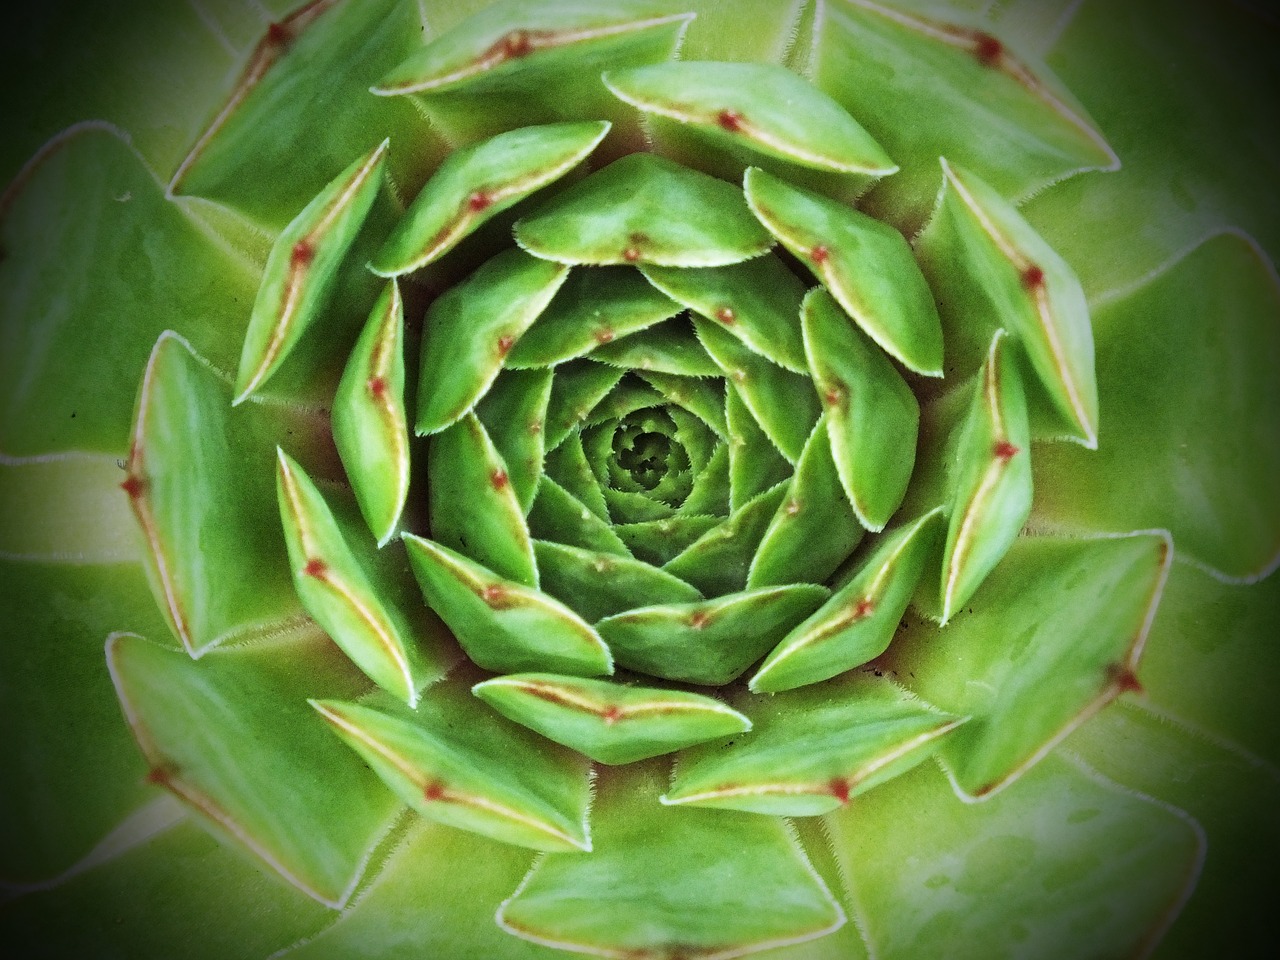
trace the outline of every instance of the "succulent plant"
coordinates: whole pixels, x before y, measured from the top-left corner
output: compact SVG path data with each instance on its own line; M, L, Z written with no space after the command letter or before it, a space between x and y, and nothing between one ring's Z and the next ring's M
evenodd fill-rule
M29 13L9 65L26 84L5 154L0 380L3 762L0 931L22 956L427 957L801 958L1202 956L1222 941L1255 944L1267 931L1280 795L1273 678L1280 521L1280 338L1274 136L1261 105L1275 28L1254 10L1206 4L827 0L410 3L404 0L197 3Z

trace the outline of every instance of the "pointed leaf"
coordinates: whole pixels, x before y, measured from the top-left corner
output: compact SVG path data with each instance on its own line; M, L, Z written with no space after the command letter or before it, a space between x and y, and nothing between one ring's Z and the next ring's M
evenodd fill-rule
M721 523L722 517L694 514L679 514L664 519L617 525L613 529L634 556L646 562L659 566L671 560L709 530Z
M709 740L744 732L752 726L744 716L714 698L691 693L542 674L527 673L504 676L477 684L471 691L503 715L603 764L624 764L646 759Z
M942 511L938 509L884 538L850 578L819 610L789 633L766 659L749 683L751 691L771 693L816 683L873 660L888 649L928 561L933 556L942 531Z
M537 541L535 548L546 591L576 611L585 619L593 622L615 613L652 603L687 602L702 598L696 588L675 576L639 560L612 554L585 550L566 545Z
M735 391L770 440L790 463L796 463L821 412L821 406L811 387L810 376L791 372L771 362L745 346L735 337L707 321L697 320L695 326L700 341L731 383Z
M740 703L755 725L751 735L725 744L708 744L682 753L676 775L662 803L686 804L775 815L808 816L829 812L922 762L937 750L945 736L966 719L945 713L915 698L885 680L861 672L823 685Z
M599 347L591 353L591 359L614 367L641 372L652 372L691 377L710 377L719 375L719 368L707 353L686 322L676 318Z
M612 674L613 658L595 630L569 609L545 593L502 578L478 564L432 541L404 534L411 564L428 604L446 622L474 664L498 673L542 668L575 675Z
M815 290L806 299L802 319L806 347L816 388L826 407L828 432L841 481L860 522L871 531L881 531L903 501L914 465L919 421L919 403L897 370L854 326L825 291Z
M507 466L476 415L470 414L432 439L428 459L430 521L433 534L441 543L470 557L502 576L530 587L537 587L538 576L525 514L513 488Z
M1140 533L1099 539L1026 537L1016 540L1006 559L987 579L967 609L940 633L933 624L919 623L898 637L889 652L888 666L919 695L942 708L974 718L945 743L941 755L962 790L981 797L1002 788L1039 760L1052 745L1115 697L1138 686L1134 672L1166 575L1171 547L1165 534Z
M381 189L388 141L384 141L376 148L350 165L332 181L285 227L272 246L249 323L236 380L236 403L240 403L260 388L278 369L318 315L325 310L342 265Z
M1028 388L1033 387L1055 434L1069 436L1091 448L1096 446L1099 415L1092 332L1083 292L1071 267L1032 229L1015 207L974 175L943 160L944 184L934 219L918 240L921 260L947 312L948 341L955 344L953 361L962 376L977 368L997 327L1003 327L1018 339L1030 362Z
M969 417L958 440L951 505L941 581L941 620L945 624L954 611L966 604L985 577L999 563L1031 514L1032 482L1026 402L1021 383L1005 334L1001 330L995 337L979 377Z
M569 363L557 368L548 407L546 449L552 452L590 416L593 409L614 387L624 375L625 371L586 360Z
M794 372L808 373L799 324L799 312L805 286L776 254L767 254L741 263L716 268L692 269L645 266L641 271L656 288L699 314L718 323L757 353Z
M723 443L717 445L708 463L699 476L695 478L693 488L678 512L683 515L725 517L730 511L730 490L731 486L729 444Z
M507 366L515 368L548 366L576 358L599 346L667 319L679 312L680 306L644 280L633 268L606 267L597 269L580 269L573 272L534 326L522 336L507 359Z
M476 415L488 434L508 471L508 478L522 510L528 513L541 480L545 453L545 424L553 377L551 370L519 371L506 370L495 382L493 386L476 408Z
M778 820L740 814L661 806L655 801L666 770L652 764L611 769L601 779L594 816L595 848L591 857L556 854L541 860L499 910L496 921L511 934L546 945L604 956L671 957L676 956L733 957L771 946L800 943L826 934L842 926L845 916L802 853L793 834Z
M368 541L353 546L317 487L293 459L280 450L276 484L294 583L305 609L366 675L381 687L413 707L422 689L442 676L451 662L439 625L408 604L402 592L383 579L375 584L355 550L373 547Z
M416 710L410 711L372 701L361 704L328 700L310 702L343 742L361 756L396 795L424 817L511 844L543 850L590 850L586 819L589 790L587 765L568 751L549 747L544 741L476 704L459 683L451 680L430 690Z
M1115 532L1152 527L1171 530L1179 551L1233 578L1256 578L1274 569L1280 554L1280 438L1276 428L1280 412L1280 288L1274 267L1250 240L1229 232L1209 240L1149 282L1097 310L1099 388L1106 416L1096 453L1064 444L1042 445L1036 452L1037 516L1051 523Z
M309 896L336 909L348 899L373 849L403 808L364 764L334 740L310 714L305 699L308 693L346 697L359 695L368 683L324 637L313 636L210 652L197 661L133 635L117 635L107 646L108 663L126 716L152 769L151 780L174 793L218 834L237 842Z
M631 554L613 526L600 518L562 486L549 476L544 475L540 480L536 496L528 517L530 534L537 539L560 543L602 553L610 553L625 557Z
M853 511L840 480L833 457L824 414L814 426L801 454L783 500L764 535L748 575L748 586L752 588L796 582L824 583L856 548L865 532Z
M547 455L545 462L546 476L551 478L596 515L602 523L610 524L610 516L605 497L591 465L587 460L580 435L575 432Z
M854 0L822 7L813 26L810 71L816 85L848 110L903 168L901 172L883 182L887 194L883 205L913 219L925 217L937 186L936 159L945 154L977 170L1006 196L1022 199L1083 169L1114 169L1119 162L1085 112L1045 66L978 26L872 0Z
M432 303L425 320L416 429L420 435L437 432L460 419L475 406L495 380L513 346L548 305L568 274L567 268L528 256L518 250L508 250L489 260L460 285L452 288Z
M668 571L687 580L709 597L743 589L752 563L764 534L786 493L786 483L782 482L755 497L701 537L664 567Z
M648 674L696 684L723 685L737 678L792 628L819 607L829 594L825 587L799 584L730 594L711 600L680 604L652 605L614 615L598 622L597 627L621 665Z
M450 154L420 192L371 263L371 270L384 277L412 272L440 258L488 220L561 177L588 157L610 129L608 121L542 125L514 130Z
M729 435L725 414L725 393L722 379L683 376L652 371L636 371L637 375L661 394L669 402L683 408L698 418L721 439L727 439Z
M734 263L767 253L774 241L751 215L740 191L731 185L650 154L630 154L571 187L516 224L515 237L520 246L539 257L568 264L654 264L666 266L705 267Z
M943 374L943 341L941 323L931 292L906 240L896 229L856 211L849 206L789 184L757 168L748 169L744 179L747 201L759 221L825 285L841 306L879 346L913 372L937 378Z
M398 286L392 281L379 298L348 362L333 402L332 424L335 443L366 522L381 546L394 534L406 501L409 484L409 433L404 401L404 324L403 305Z
M730 439L726 445L729 459L729 499L731 510L738 511L762 493L787 480L792 473L791 466L764 432L736 389L731 387L726 390L726 421L729 428Z
M184 647L195 656L236 634L269 628L302 615L291 581L271 469L277 437L288 436L287 450L310 463L320 458L305 456L322 443L312 436L317 428L290 408L257 402L232 410L230 384L205 365L176 334L166 333L157 341L140 388L134 432L123 487L130 499L148 546L147 560L157 601Z
M871 136L836 102L801 77L780 66L763 64L678 61L605 73L604 83L621 99L644 112L696 126L725 140L779 159L821 170L884 176L898 169Z

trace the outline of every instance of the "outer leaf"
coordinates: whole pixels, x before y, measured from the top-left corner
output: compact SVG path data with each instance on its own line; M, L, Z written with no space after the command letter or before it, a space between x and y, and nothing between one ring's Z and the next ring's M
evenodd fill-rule
M568 189L516 224L515 235L520 246L539 257L570 264L652 264L664 266L709 267L734 263L766 253L774 241L751 216L740 192L729 184L649 154L630 154Z
M965 721L911 697L887 681L862 673L829 684L739 703L756 724L750 737L695 748L682 753L670 790L661 799L664 804L685 804L776 815L805 816L829 812L929 758L945 736Z
M1098 311L1099 389L1107 416L1095 455L1054 444L1038 452L1036 514L1053 523L1114 531L1154 526L1170 529L1180 551L1234 578L1255 578L1273 569L1280 555L1280 436L1276 429L1280 407L1280 290L1274 270L1253 244L1235 233L1214 238L1145 284Z
M327 700L310 702L342 741L362 757L395 794L424 817L461 829L473 831L506 843L545 850L590 850L586 819L589 789L587 764L567 751L550 748L545 742L477 705L459 684L449 681L432 689L414 712L397 705L359 704Z
M728 141L791 163L822 170L883 176L898 170L884 151L838 103L784 67L762 64L679 61L605 73L604 82L615 95L642 111L701 128Z
M919 402L889 361L849 322L831 296L819 289L807 295L802 316L805 343L816 389L825 406L827 430L840 480L860 522L869 530L881 531L903 501L914 464L919 420Z
M432 541L404 534L411 563L429 605L440 615L474 663L483 668L501 672L546 668L577 675L612 674L612 655L595 630L568 608L546 594L498 577L491 571Z
M998 332L991 345L987 360L979 373L971 410L957 445L949 523L944 554L941 588L941 620L944 625L956 610L965 604L987 575L1001 561L1031 512L1032 482L1026 402L1021 383L1003 332Z
M511 249L489 260L466 280L434 301L428 312L423 340L416 430L420 435L439 431L460 419L481 399L497 377L511 348L545 309L569 273L565 267L539 260Z
M1118 160L1085 112L1045 67L980 27L871 0L825 4L814 19L810 69L817 85L848 110L904 169L886 182L883 207L923 218L937 187L936 159L943 154L977 170L1004 195L1022 199L1078 170L1117 168Z
M1051 746L1112 699L1136 686L1134 671L1163 587L1169 559L1169 542L1166 535L1145 533L1113 538L1084 540L1037 537L1020 539L974 598L968 617L958 618L939 635L932 626L915 627L891 648L889 665L915 692L944 709L975 718L948 740L941 755L962 790L973 796L983 796L1007 785L1046 754Z
M294 428L290 444L296 454L316 425L296 423L291 414L261 403L231 410L229 385L192 353L189 346L172 333L159 338L144 376L124 484L148 546L148 563L157 600L185 648L197 655L235 634L277 627L281 621L299 617L301 611L291 584L270 468L275 438ZM186 547L193 543L202 545L199 552Z
M516 674L485 681L473 687L473 693L506 717L605 764L625 764L664 754L701 742L750 730L751 721L714 698L689 693L544 674Z
M260 388L278 369L312 323L326 307L341 266L381 188L387 143L385 139L376 149L351 164L331 182L288 224L273 244L250 319L236 381L236 404L240 403Z
M1003 326L1020 341L1036 377L1027 384L1039 386L1035 395L1049 422L1043 429L1074 438L1091 448L1096 446L1099 414L1092 334L1084 295L1072 269L1040 238L1011 204L980 179L943 160L945 181L935 217L917 244L941 302L954 305L948 308L948 334L957 342L955 363L966 374L987 346L995 326Z
M608 121L544 125L515 130L450 154L419 194L373 260L370 269L383 276L394 276L414 271L440 258L491 218L558 179L589 156L610 129Z
M590 857L552 855L539 862L498 912L498 923L509 932L545 945L608 956L671 956L679 952L708 958L737 956L767 947L800 942L824 935L844 924L844 915L780 821L737 814L662 807L654 801L664 770L652 765L621 768L602 778L595 817L595 851Z
M880 346L910 370L932 378L942 376L943 332L931 292L904 238L896 229L816 193L798 188L756 167L748 170L743 181L749 206L760 222L822 282L848 314Z
M384 288L347 364L333 401L332 422L334 440L364 517L380 546L389 541L397 526L408 495L410 471L409 432L404 403L404 308L398 285L392 282Z
M596 625L620 665L651 675L698 684L723 685L737 678L788 631L816 609L829 594L824 587L800 584L730 594L702 602L645 606L605 618Z
M374 846L402 808L367 769L315 724L305 705L305 691L351 696L362 690L365 681L325 640L307 639L212 652L199 661L129 634L115 637L108 647L108 661L126 716L153 771L152 780L173 792L220 834L241 844L305 893L330 906L339 907L350 894Z
M889 647L929 559L933 557L941 531L942 510L935 510L881 540L848 580L815 613L789 633L769 655L749 683L751 691L773 693L824 680L878 657Z

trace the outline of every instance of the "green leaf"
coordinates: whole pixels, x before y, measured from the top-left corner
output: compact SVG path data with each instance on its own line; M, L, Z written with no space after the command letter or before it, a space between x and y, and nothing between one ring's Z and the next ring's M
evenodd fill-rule
M512 249L495 256L464 281L435 300L428 311L423 339L416 430L419 435L438 432L461 418L476 405L496 379L514 345L543 312L565 280L569 269Z
M727 447L729 463L729 503L732 511L741 510L756 497L786 481L792 474L791 465L761 428L737 389L729 388L726 392L725 410L729 436Z
M959 438L955 456L950 512L941 579L941 621L944 625L956 610L965 605L986 576L1000 563L1029 516L1032 504L1032 477L1029 446L1030 442L1025 395L1003 330L994 337L987 358L979 374L970 413Z
M995 943L1039 960L1074 960L1082 956L1135 955L1151 947L1187 894L1202 851L1197 828L1179 809L1122 788L1055 754L1031 772L1014 788L978 805L961 803L931 763L866 794L858 803L825 818L843 874L858 891L866 935L886 958L945 956L959 960L987 960Z
M474 664L498 673L542 668L577 675L612 674L613 658L596 630L561 603L542 592L502 578L482 566L430 540L403 533L411 564L429 606L446 622Z
M390 179L397 184L417 184L438 160L443 145L409 103L371 98L366 89L377 77L421 45L420 13L396 0L373 0L356 4L291 4L280 10L274 23L265 23L254 10L258 40L223 108L204 113L211 121L175 174L170 190L176 195L205 197L235 208L274 234L352 158L373 149L385 136L393 143L388 158ZM156 77L156 85L170 81Z
M429 691L414 711L399 705L312 700L311 704L343 742L354 750L399 798L424 817L511 844L543 850L591 850L586 818L589 795L588 765L569 751L551 748L542 739L498 717L467 695L466 687L451 679Z
M819 607L829 594L825 588L804 583L724 595L715 599L683 603L650 604L602 619L597 626L621 666L652 675L696 684L725 685L738 677L801 621Z
M277 482L278 496L295 588L306 610L362 671L381 687L413 707L424 687L442 677L451 662L439 625L406 602L405 590L396 590L389 576L370 576L384 571L370 569L374 544L350 537L342 528L319 490L297 463L281 450L278 457Z
M476 408L476 415L490 437L508 471L508 478L522 510L528 513L542 478L545 449L545 424L553 377L552 372L545 370L519 371L506 370L495 382L493 386Z
M689 513L676 515L663 519L616 525L613 529L632 554L644 561L659 566L671 560L709 530L721 522L721 517Z
M898 169L871 136L833 99L784 67L764 64L678 61L605 73L603 82L616 96L642 111L697 127L725 141L792 163L820 170L885 176Z
M861 562L850 580L842 586L814 614L789 633L769 655L749 683L751 691L772 693L822 681L875 659L888 649L929 559L933 556L941 533L942 510L935 510L878 541L873 552Z
M440 258L488 220L561 177L584 160L599 144L611 126L607 121L544 125L514 130L450 154L420 192L369 266L377 274L390 277L412 272Z
M641 271L649 282L668 296L701 315L720 324L754 351L793 372L806 373L807 369L798 318L805 287L778 255L766 254L744 262L716 268L694 269L645 266Z
M257 402L232 410L230 384L204 363L177 334L165 333L157 342L142 382L124 486L148 544L147 560L158 605L164 610L174 633L194 656L236 635L269 629L302 615L291 581L274 486L272 466L278 437L290 435L286 449L311 466L320 456L304 456L321 446L315 423L301 419L292 408Z
M331 415L334 441L365 520L380 546L388 542L396 529L408 495L410 472L409 432L404 402L404 308L398 285L393 281L384 288L346 365L333 402Z
M597 269L584 268L573 272L535 324L517 342L507 359L508 367L516 368L549 366L579 357L601 345L656 324L675 315L680 306L647 283L634 269L623 267L606 267Z
M649 264L678 267L711 267L734 263L764 254L774 245L771 236L754 220L739 190L729 184L646 153L627 155L554 197L515 225L516 243L538 257L569 264Z
M706 595L711 596L743 590L748 574L763 537L786 493L786 482L780 482L744 504L718 525L711 529L666 565L664 569L690 582Z
M143 782L146 767L120 718L119 707L102 653L104 639L114 630L145 631L163 637L168 630L148 591L143 571L138 564L80 565L21 562L0 559L0 616L5 624L6 638L0 645L0 692L6 735L0 742L0 775L11 788L0 792L0 814L8 826L0 838L0 885L51 881L89 853L113 828L152 797ZM92 803L85 803L85 784L93 784Z
M692 805L775 815L808 816L827 813L922 762L937 750L943 738L966 720L923 703L887 681L865 674L855 674L830 683L765 698L744 699L738 704L755 723L751 736L693 748L682 753L672 785L661 801L665 804Z
M610 553L626 557L630 552L615 527L603 520L552 478L544 475L539 482L536 496L528 516L530 535L537 539L556 542L600 553Z
M848 320L832 297L819 288L806 297L802 318L805 344L816 389L826 408L827 430L840 480L859 521L869 530L881 531L903 501L914 468L919 419L919 403L891 362Z
M497 574L530 587L538 587L538 574L525 515L510 479L507 466L476 415L470 414L432 439L428 461L430 521L433 534L443 544L479 561Z
M387 141L351 164L333 180L287 225L272 245L247 330L236 381L236 405L258 390L280 367L314 321L327 307L342 265L381 189Z
M1032 406L1050 422L1041 429L1072 438L1091 448L1096 447L1099 417L1093 339L1084 294L1072 269L1031 227L1010 203L972 174L943 160L945 179L936 213L916 244L940 302L946 304L948 344L955 344L951 360L962 376L977 368L997 327L1003 327L1017 339L1030 361L1027 386L1035 389Z
M856 548L865 532L854 513L842 486L833 456L824 414L814 426L801 453L783 500L764 534L749 571L747 585L752 588L796 582L824 583Z
M471 688L473 693L508 718L604 764L626 764L664 754L709 740L744 732L752 728L749 719L714 698L691 693L527 672L487 680Z
M1213 238L1142 286L1097 310L1099 392L1106 417L1097 452L1091 453L1056 444L1036 449L1036 518L1065 526L1118 532L1148 527L1169 529L1180 551L1234 578L1256 578L1274 568L1280 553L1280 501L1275 494L1280 477L1280 442L1275 428L1280 411L1280 291L1274 270L1251 242L1233 233Z
M695 320L695 328L700 341L732 385L734 390L769 439L790 463L796 463L821 412L821 406L810 386L809 377L786 370L745 346L740 340L720 327L703 320Z
M560 599L585 619L593 622L621 611L651 603L681 603L702 599L701 593L693 586L674 575L636 559L559 544L537 541L535 549L546 592Z
M839 304L877 344L910 370L929 377L943 376L943 331L932 294L906 240L895 228L814 192L798 188L756 167L745 173L744 184L748 204L759 221L826 286Z
M605 497L591 465L586 458L580 434L573 432L568 439L549 453L545 460L545 475L551 478L591 511L602 523L609 524L611 519Z
M876 205L918 223L927 213L938 183L936 159L945 155L976 171L1004 195L1022 199L1081 170L1118 168L1118 159L1082 109L1045 66L978 26L867 0L854 0L821 8L813 25L809 71L816 85L848 110L902 167L902 172L883 182L883 196Z
M122 456L126 450L138 379L158 336L170 325L190 331L195 347L225 368L238 356L246 303L252 297L260 266L222 247L180 208L166 200L163 190L118 132L99 125L78 125L50 143L27 167L24 177L12 185L0 210L0 239L5 253L0 267L0 450L16 456L73 450Z
M844 915L810 865L788 827L778 820L731 813L660 806L654 798L661 789L663 768L652 764L614 768L601 778L594 818L594 853L589 857L557 854L541 859L497 914L498 925L516 936L565 949L604 955L673 956L679 953L726 957L820 937L844 924Z
M973 797L985 796L1011 784L1079 723L1122 693L1137 688L1134 672L1168 569L1170 545L1165 534L1140 533L1099 539L1021 537L974 597L965 617L958 615L941 633L932 624L917 624L900 636L889 651L888 668L924 699L954 713L974 717L945 744L941 756L960 788Z
M622 107L598 80L603 69L672 59L692 14L670 13L671 5L653 0L619 0L604 7L580 0L549 5L533 0L508 0L486 6L422 48L371 89L376 95L417 94L433 124L456 142L466 142L531 123L588 118L612 119L614 150L623 145L639 147L642 141L633 111ZM431 16L447 16L444 9Z
M588 418L598 403L611 392L624 375L624 371L587 360L570 362L556 369L548 408L546 449L553 452Z
M334 908L341 906L350 895L373 849L402 808L365 766L331 738L306 707L307 694L353 696L365 689L366 680L324 639L313 636L210 652L198 661L133 635L116 635L107 647L108 662L127 718L152 770L151 780L173 792L222 837L237 842L309 896Z
M666 401L684 409L696 417L721 439L727 439L729 434L725 410L725 395L723 379L670 374L653 371L634 371L638 377L659 392ZM669 411L674 418L679 416L678 411Z

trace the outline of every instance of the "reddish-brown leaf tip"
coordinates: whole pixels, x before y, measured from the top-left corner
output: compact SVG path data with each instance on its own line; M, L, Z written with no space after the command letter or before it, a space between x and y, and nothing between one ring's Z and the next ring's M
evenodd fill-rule
M1004 45L996 37L984 32L978 32L974 38L974 55L982 65L989 67L997 65L1004 54Z
M741 130L742 124L742 115L737 111L730 109L722 109L717 115L716 119L719 126L725 130L731 132L737 132Z
M994 445L993 452L996 458L1001 461L1007 462L1013 458L1020 450L1017 446L1006 440L1000 440Z

